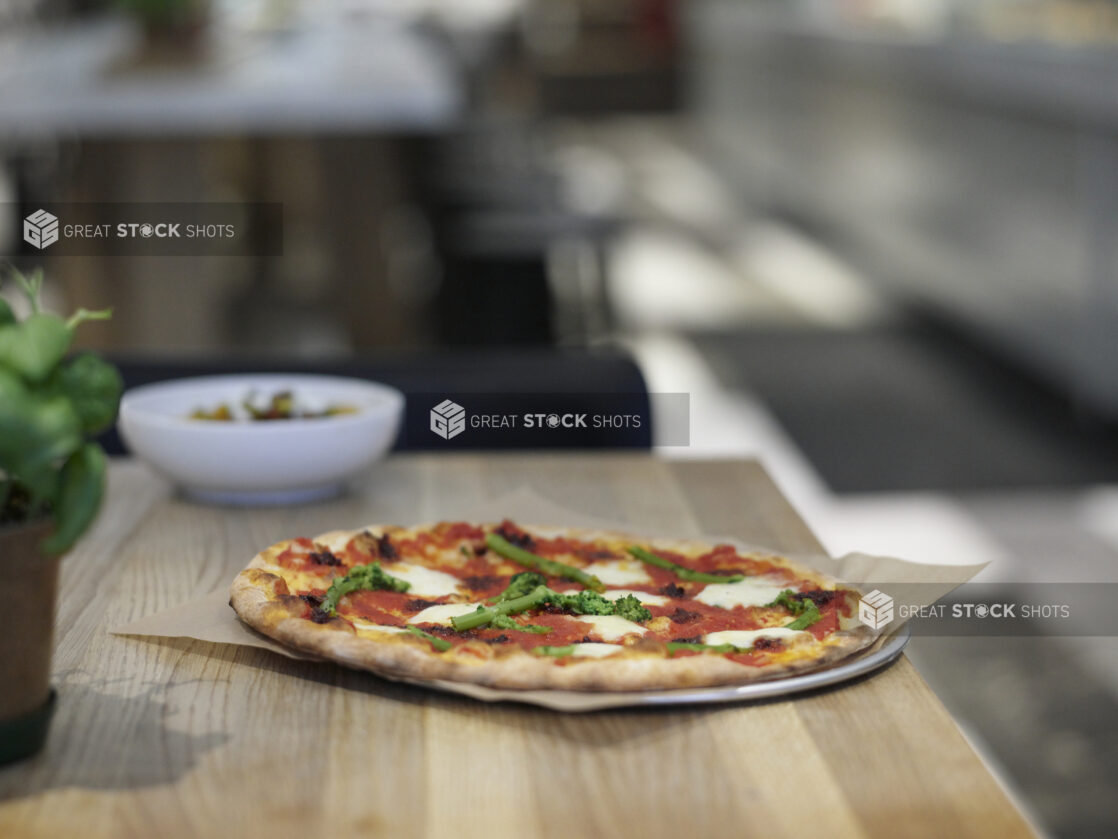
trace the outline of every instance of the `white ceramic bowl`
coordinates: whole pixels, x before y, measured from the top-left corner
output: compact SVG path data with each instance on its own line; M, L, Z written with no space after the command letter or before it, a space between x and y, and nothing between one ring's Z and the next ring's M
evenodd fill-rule
M121 401L119 429L130 450L190 495L209 502L236 504L282 504L299 503L337 494L349 480L386 454L396 438L404 407L404 395L394 388L358 379L315 375L260 374L215 376L176 380L129 389ZM222 403L240 403L250 391L269 396L290 389L300 401L352 406L356 413L315 419L229 422L189 419L196 409L212 410Z

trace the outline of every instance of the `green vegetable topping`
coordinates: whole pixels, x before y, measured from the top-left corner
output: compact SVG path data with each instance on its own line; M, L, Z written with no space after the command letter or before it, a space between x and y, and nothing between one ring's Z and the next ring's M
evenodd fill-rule
M574 614L589 615L610 615L614 613L615 608L613 603L598 593L584 590L571 594L551 591L548 602ZM648 617L652 617L649 612Z
M805 599L806 607L801 615L784 627L793 630L805 630L812 625L821 619L822 615L817 605L809 599Z
M369 564L355 566L343 577L335 578L325 596L320 608L328 615L335 616L338 603L343 596L358 590L390 590L404 593L411 588L410 583L390 575L381 568L380 561Z
M594 592L580 591L574 595L551 591L548 602L574 614L591 615L616 615L635 622L641 622L651 619L652 613L642 605L638 599L631 595L626 595L614 601L610 601L601 595Z
M486 535L485 542L488 547L500 555L517 563L548 575L570 579L596 591L604 591L605 586L598 578L578 568L539 556L512 544L498 534L491 533Z
M701 572L681 566L640 547L631 546L626 549L630 554L645 563L671 571L683 580L710 584L717 583L731 583L738 582L744 579L745 575L739 573L730 575L720 575Z
M540 625L528 624L522 624L507 615L498 615L490 622L490 627L496 629L518 631L539 634L546 634L551 631L550 627Z
M650 611L633 595L627 595L613 602L614 614L625 619L636 622L641 622L650 619L652 616Z
M489 625L498 617L522 612L535 607L544 605L552 591L545 586L539 585L529 593L512 599L499 602L490 607L479 606L476 611L452 618L450 623L454 629L460 632Z
M541 646L534 648L534 652L539 655L546 655L556 657L564 657L572 655L575 650L575 644L563 646Z
M784 627L793 630L802 630L806 629L821 619L822 615L816 603L808 597L798 594L790 589L785 589L778 595L776 599L766 606L784 606L797 618Z
M512 576L509 585L491 602L498 603L522 597L530 593L537 587L546 584L546 579L543 575L533 572L522 572Z
M517 624L513 626L498 624L497 621L509 615L550 604L575 614L594 615L616 615L638 622L650 619L653 615L631 594L612 602L596 592L582 591L572 594L557 592L542 584L538 584L528 592L510 598L505 595L522 591L528 580L536 575L519 574L514 576L508 588L497 597L495 602L489 607L479 606L476 611L450 619L453 628L462 631L490 625L500 628L516 629L522 631L538 631L543 628L524 630L525 625Z
M613 601L595 592L581 591L573 594L551 591L546 602L578 615L616 615L635 622L641 622L651 619L651 613L637 598L630 594Z
M452 646L451 642L432 635L414 626L406 626L406 631L429 642L438 651L443 652L450 649Z
M784 606L794 615L800 615L806 610L805 599L798 596L798 593L791 589L784 589L772 602L766 605L766 607Z
M730 644L712 645L696 642L670 642L666 645L670 655L678 651L688 651L713 652L722 654L731 653L741 653L750 652L753 648L740 648Z

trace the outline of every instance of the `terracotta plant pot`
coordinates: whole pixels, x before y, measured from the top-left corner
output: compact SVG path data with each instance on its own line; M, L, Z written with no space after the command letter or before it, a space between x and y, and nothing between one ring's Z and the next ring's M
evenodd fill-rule
M5 582L0 592L0 763L18 760L37 752L45 741L55 697L50 684L50 677L58 572L61 557L43 555L38 546L51 530L51 522L44 521L30 525L0 528L0 564Z

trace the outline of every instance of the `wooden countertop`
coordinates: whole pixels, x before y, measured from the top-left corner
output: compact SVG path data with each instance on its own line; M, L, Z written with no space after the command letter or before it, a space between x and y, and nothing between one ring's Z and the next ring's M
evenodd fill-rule
M125 460L112 464L107 506L93 531L64 563L54 676L61 697L47 749L32 760L0 769L0 835L108 837L449 837L767 837L994 837L1035 835L907 659L858 682L788 700L751 704L562 715L531 706L486 704L399 684L327 664L289 660L262 650L192 641L111 636L107 629L225 587L258 548L283 538L368 523L451 515L454 502L473 503L527 484L571 509L691 533L718 533L791 551L818 550L818 543L758 464L746 461L666 462L644 455L395 457L379 467L359 493L329 503L284 509L222 509L185 503L142 466Z

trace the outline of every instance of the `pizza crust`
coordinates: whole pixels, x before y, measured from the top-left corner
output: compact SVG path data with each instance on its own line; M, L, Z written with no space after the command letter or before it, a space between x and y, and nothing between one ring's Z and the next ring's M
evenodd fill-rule
M732 685L777 679L829 666L873 644L879 634L862 625L825 638L823 648L813 644L805 657L749 668L713 653L667 659L660 650L642 651L640 642L623 648L624 654L598 659L582 659L563 665L525 651L518 646L484 647L492 657L482 658L458 648L440 654L427 641L409 634L385 633L383 639L358 635L349 623L338 617L320 625L304 618L305 605L299 597L288 592L286 582L268 569L276 567L273 560L290 544L284 541L261 551L235 579L230 590L230 604L244 623L289 647L349 666L399 678L469 682L494 688L531 690L620 691L653 690ZM598 530L526 526L534 534L547 537L565 536L584 540L634 539L627 534ZM685 553L710 547L708 543L693 540L635 539L654 548ZM832 585L838 581L814 570L800 567L779 556L761 557L794 569L798 577ZM315 538L314 542L339 550L362 531L333 531ZM377 535L393 529L374 526L364 529Z

